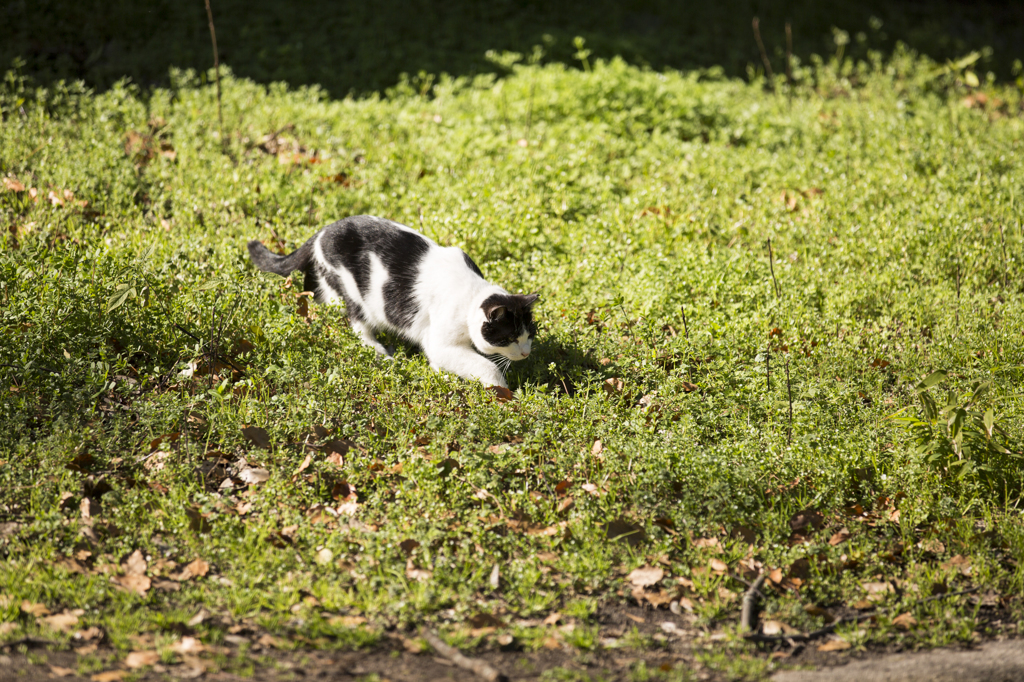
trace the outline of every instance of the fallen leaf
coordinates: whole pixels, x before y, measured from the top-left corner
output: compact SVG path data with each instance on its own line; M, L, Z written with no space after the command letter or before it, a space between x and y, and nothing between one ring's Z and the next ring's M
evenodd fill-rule
M942 542L935 538L928 538L930 539L923 540L918 543L918 547L923 551L936 554L941 554L945 552L945 546Z
M299 475L309 467L312 462L312 455L308 453L303 461L295 471L293 475Z
M182 655L195 655L205 650L204 646L199 640L194 637L188 636L184 636L179 640L170 646L171 650Z
M600 456L604 448L602 441L599 439L595 440L591 449L591 455L596 457Z
M661 568L646 566L635 569L628 574L627 580L634 585L640 587L646 587L656 584L662 580L664 576L664 572Z
M513 400L513 394L508 388L499 386L491 386L487 389L494 393L496 398L500 402L508 402Z
M724 562L716 558L712 558L709 564L711 569L715 574L720 575L724 575L728 570L728 565Z
M83 641L102 640L104 634L103 630L96 626L92 626L84 630L81 630L75 633L73 637L76 640Z
M63 613L39 618L38 621L45 624L52 629L63 632L69 631L77 624L79 619L76 615L65 612Z
M118 682L128 675L128 671L122 670L112 670L94 674L89 678L94 682Z
M247 426L242 428L242 434L256 446L265 449L270 449L271 445L271 441L268 432L261 427Z
M151 579L147 576L135 574L128 574L113 579L115 583L129 591L141 596L145 596L152 584Z
M959 571L962 575L967 576L971 574L971 568L970 559L958 554L953 557L949 560L940 564L943 569L949 570L951 569Z
M183 574L182 580L187 580L196 577L202 577L206 576L209 570L209 564L200 558L199 557L185 567Z
M6 190L16 192L22 192L26 190L25 185L16 179L12 177L3 177L3 184Z
M399 547L407 556L411 554L413 550L421 546L417 540L409 538L399 543Z
M57 677L65 677L75 675L76 671L71 669L51 664L50 663L49 668L52 676Z
M12 633L20 627L18 623L10 622L2 622L0 625L0 636L5 636Z
M136 549L128 558L124 564L125 572L128 574L145 575L148 565L144 556L140 550Z
M20 610L23 612L38 618L49 615L50 611L46 606L40 603L35 603L28 600L23 600L20 606Z
M768 580L772 583L777 586L781 584L783 579L783 574L781 568L775 568L770 571L768 575Z
M850 533L847 528L844 527L834 534L833 534L829 540L829 545L834 546L840 544L849 538L851 534Z
M259 485L270 479L270 472L263 468L246 468L239 472L238 477L242 482L251 485Z
M720 551L720 544L717 538L699 538L694 541L694 547L699 548L711 548Z
M699 387L692 383L685 381L681 381L680 385L684 392L687 393L697 391Z
M366 618L361 616L336 616L328 619L328 624L335 627L355 628L368 622Z
M900 630L905 631L910 630L918 623L911 613L906 612L894 618L892 622L895 627Z
M556 509L557 513L562 513L574 507L575 503L573 497L567 497L561 500Z
M823 652L832 652L845 650L851 648L851 644L845 640L836 638L828 641L818 646L816 650Z
M662 590L655 592L646 592L642 595L646 601L651 604L652 607L657 608L673 601L674 598L672 593Z
M613 377L605 380L603 384L603 388L608 394L613 396L620 395L623 391L624 387L624 383L621 378Z
M160 661L160 656L158 652L154 651L135 651L128 654L123 663L129 668L135 669L154 665Z

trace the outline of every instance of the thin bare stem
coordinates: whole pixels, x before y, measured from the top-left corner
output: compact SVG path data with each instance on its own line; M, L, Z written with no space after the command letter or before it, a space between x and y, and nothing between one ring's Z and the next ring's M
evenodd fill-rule
M759 17L754 17L752 21L752 25L755 38L765 70L768 80L774 90L774 80L772 68L762 41L759 29Z
M219 128L222 144L225 143L221 101L221 89L219 69L219 55L216 38L215 27L210 4L210 0L204 0L207 14L214 58L215 75Z
M770 356L771 348L770 350L770 343L766 348L765 358L766 366L766 370L767 390L770 394L771 389L770 374Z
M767 573L761 573L754 582L750 585L743 598L742 605L740 625L741 630L748 632L755 632L757 625L757 595L767 576Z
M793 409L793 405L789 367L790 362L787 356L785 365L789 410L789 426L787 438L790 446L792 442Z
M681 310L682 318L684 329L684 336L688 341L688 328L687 321L685 313L685 306L681 306Z
M769 259L770 269L772 277L774 289L777 298L780 296L780 290L775 276L773 262L773 252L770 237L767 241L767 243L769 254Z

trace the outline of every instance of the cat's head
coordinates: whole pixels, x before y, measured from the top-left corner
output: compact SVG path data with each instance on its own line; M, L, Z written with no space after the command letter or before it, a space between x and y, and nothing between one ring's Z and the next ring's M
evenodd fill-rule
M521 360L529 355L537 329L533 319L531 306L540 297L536 294L517 294L495 293L483 300L478 314L474 316L476 322L473 326L471 333L474 343L480 352L486 355L499 354L511 360Z

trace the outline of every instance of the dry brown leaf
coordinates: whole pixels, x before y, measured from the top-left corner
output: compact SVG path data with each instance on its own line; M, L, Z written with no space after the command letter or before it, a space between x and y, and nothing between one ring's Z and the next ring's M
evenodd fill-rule
M829 540L829 545L834 546L840 544L849 538L851 534L850 533L847 528L844 527L834 534L833 534Z
M562 500L561 500L556 509L557 513L563 513L573 508L575 505L574 499L571 497L566 497Z
M20 606L20 610L23 612L38 618L49 615L50 611L44 604L32 602L28 600L23 600Z
M513 400L513 394L508 388L499 386L491 386L487 389L495 394L496 399L500 402L508 402Z
M284 645L280 639L268 634L264 634L257 640L257 644L265 647L282 648Z
M271 445L271 441L268 432L264 429L260 427L250 426L246 426L242 428L242 435L259 448L270 449Z
M559 612L553 612L546 617L541 624L548 626L552 625L556 625L562 617Z
M66 632L73 628L77 624L79 619L76 615L66 612L39 618L36 621L46 625L50 628L57 631Z
M591 455L596 457L601 455L604 448L602 441L599 439L594 441L591 450Z
M128 558L125 562L124 567L127 574L145 575L147 571L148 565L144 556L140 550L136 549Z
M836 638L838 639L832 639L818 646L816 650L823 652L832 652L845 650L851 648L851 644L845 640Z
M603 388L609 395L614 396L621 395L624 388L624 383L621 378L613 377L605 380L603 384Z
M720 544L717 538L699 538L694 541L694 547L699 548L711 548L720 551Z
M147 576L136 574L129 574L112 579L115 583L129 591L144 597L152 584L151 579Z
M310 466L312 462L312 458L311 454L307 454L307 455L303 461L295 471L293 475L299 475L304 471Z
M3 184L6 190L16 192L22 192L26 189L24 184L19 181L15 178L11 177L3 177Z
M772 583L777 586L781 584L783 579L783 574L781 568L775 568L770 571L768 575L768 580Z
M158 652L149 650L151 651L135 651L128 654L123 663L129 668L135 669L154 665L160 661L160 656Z
M335 627L355 628L368 622L366 618L361 616L336 616L328 619L328 624Z
M118 682L128 675L128 671L122 670L112 670L94 674L89 678L93 682Z
M728 570L728 565L724 562L716 558L712 558L709 564L710 567L713 572L718 575L724 575Z
M920 541L918 545L919 548L926 552L937 554L941 554L945 552L945 546L942 542L935 538L931 538Z
M209 564L200 558L194 559L194 561L187 565L183 572L188 574L187 577L183 577L182 580L187 580L194 577L205 577L209 571Z
M656 567L645 566L632 570L627 577L627 580L635 586L640 587L646 587L654 585L661 581L664 577L664 573L663 569Z
M10 622L0 622L0 636L5 636L12 633L20 627L18 623Z
M205 650L204 646L199 640L194 637L188 636L184 636L179 640L170 646L171 650L179 654L186 655L195 655Z
M697 391L699 387L692 383L685 381L681 381L680 385L684 392L687 393Z
M75 640L82 641L102 640L104 634L103 630L96 626L92 626L84 630L81 630L75 633L73 637Z
M893 619L892 623L898 630L906 631L911 629L916 626L917 622L913 615L906 611L905 613L901 614Z
M76 671L71 669L51 664L49 664L50 674L55 677L65 677L75 675Z
M647 592L643 594L644 599L648 602L655 608L668 604L673 601L673 597L672 593L662 590L655 592Z

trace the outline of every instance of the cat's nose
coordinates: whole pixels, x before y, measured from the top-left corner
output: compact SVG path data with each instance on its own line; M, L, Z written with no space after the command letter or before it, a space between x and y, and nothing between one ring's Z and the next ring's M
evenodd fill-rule
M525 359L530 353L530 348L526 348L520 347L520 351Z

